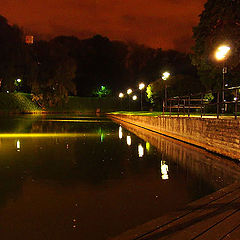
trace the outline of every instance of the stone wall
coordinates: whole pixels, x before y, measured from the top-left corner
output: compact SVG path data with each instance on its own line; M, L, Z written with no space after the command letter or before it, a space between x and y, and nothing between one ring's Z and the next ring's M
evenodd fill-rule
M240 120L230 119L200 118L177 117L157 116L159 117L150 116L122 115L109 114L109 118L116 119L123 121L145 128L182 141L193 144L208 150L231 158L240 160Z

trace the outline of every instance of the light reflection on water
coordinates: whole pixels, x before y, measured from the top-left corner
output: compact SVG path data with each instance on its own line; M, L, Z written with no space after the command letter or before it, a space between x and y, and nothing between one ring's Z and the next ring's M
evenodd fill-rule
M209 154L202 153L156 135L133 129L113 123L108 120L99 118L81 117L73 116L68 118L80 121L56 121L60 120L67 120L67 116L44 116L44 118L22 117L1 120L1 133L9 133L12 137L0 136L0 234L2 239L17 239L22 235L27 239L105 239L170 211L178 208L195 199L210 193L234 181L238 176L231 165L223 165ZM88 118L89 122L82 121Z

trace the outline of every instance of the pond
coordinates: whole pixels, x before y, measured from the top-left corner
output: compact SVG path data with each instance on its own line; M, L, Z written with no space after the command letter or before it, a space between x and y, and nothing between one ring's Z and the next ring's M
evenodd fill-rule
M0 232L1 239L77 239L98 240L107 239L117 235L122 232L160 216L170 211L178 209L190 202L213 192L235 181L239 176L234 163L199 149L135 127L115 123L105 117L87 116L62 116L58 115L0 117Z

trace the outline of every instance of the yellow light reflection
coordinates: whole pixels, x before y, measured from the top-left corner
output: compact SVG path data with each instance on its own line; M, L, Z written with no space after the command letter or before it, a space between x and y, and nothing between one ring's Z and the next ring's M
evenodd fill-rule
M123 135L122 128L120 125L119 130L119 139L122 139Z
M162 179L165 180L169 178L168 175L168 170L169 172L168 166L165 161L161 161L161 169Z
M88 123L95 122L108 122L110 121L104 120L77 120L73 119L69 120L65 119L44 119L41 121L56 122L90 122Z
M139 157L143 157L144 153L144 149L142 145L140 143L138 146L138 153Z
M127 136L127 145L131 146L131 136Z
M146 149L149 153L150 149L150 143L148 142L146 142Z
M58 137L97 137L100 135L97 133L2 133L4 134L0 134L0 138L41 138Z

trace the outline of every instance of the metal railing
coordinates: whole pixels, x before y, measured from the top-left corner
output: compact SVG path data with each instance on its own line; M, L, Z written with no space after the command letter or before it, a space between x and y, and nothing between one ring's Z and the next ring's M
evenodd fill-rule
M222 90L212 91L196 94L192 94L185 96L177 96L172 98L168 98L163 106L163 114L166 114L166 111L169 111L168 115L172 115L174 114L178 116L183 115L188 115L189 118L191 113L198 113L202 117L210 114L215 115L218 119L220 115L221 116L234 116L236 120L238 116L240 116L239 110L240 102L239 98L240 96L240 86L236 87L226 88ZM211 99L206 98L207 94L215 97ZM225 96L225 101L219 100L224 97L221 96ZM176 111L172 110L176 109Z

